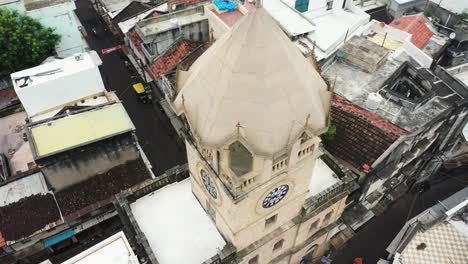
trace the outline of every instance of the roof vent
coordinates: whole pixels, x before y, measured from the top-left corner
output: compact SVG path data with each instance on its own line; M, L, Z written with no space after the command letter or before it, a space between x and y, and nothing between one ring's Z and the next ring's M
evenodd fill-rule
M78 61L83 60L83 56L84 55L81 54L77 55L74 57L76 61Z
M399 25L401 22L398 20L397 19L394 23L395 25Z

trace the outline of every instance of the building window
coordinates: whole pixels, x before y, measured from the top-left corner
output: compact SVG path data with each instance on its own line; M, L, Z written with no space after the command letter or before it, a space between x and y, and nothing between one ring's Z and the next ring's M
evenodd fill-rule
M303 144L309 140L311 138L306 134L308 133L304 132L301 134L300 140L300 144Z
M327 9L325 10L331 10L333 7L333 0L327 0L326 7L327 5Z
M318 219L312 223L309 229L309 232L311 232L315 233L315 231L317 228L319 223L319 219Z
M251 153L249 151L243 144L238 141L236 141L229 146L229 154L230 152L229 160L229 164L231 169L237 176L241 176L251 171L253 164L253 157Z
M249 260L248 264L257 264L258 262L259 256L257 255L255 256Z
M295 3L295 9L299 11L300 12L304 12L308 11L309 1L310 0L296 0Z
M277 214L274 215L270 217L265 220L265 227L267 227L273 225L275 223L276 223L277 218Z
M281 249L283 245L284 241L284 239L281 239L281 240L275 243L273 247L273 251L275 251Z

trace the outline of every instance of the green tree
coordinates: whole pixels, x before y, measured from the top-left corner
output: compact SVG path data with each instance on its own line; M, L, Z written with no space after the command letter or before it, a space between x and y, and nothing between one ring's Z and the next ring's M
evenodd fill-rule
M53 53L55 46L60 40L60 36L54 33L54 29L45 27L36 20L20 13L4 8L0 8L0 72L13 72L38 65L41 62Z

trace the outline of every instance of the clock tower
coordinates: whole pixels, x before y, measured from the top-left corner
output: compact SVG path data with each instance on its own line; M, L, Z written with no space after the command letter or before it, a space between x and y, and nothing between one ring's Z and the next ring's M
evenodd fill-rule
M317 72L311 62L304 57L264 9L258 8L251 11L229 32L216 41L192 66L188 72L179 72L177 78L179 90L171 105L179 117L184 121L188 131L186 145L193 192L224 238L235 246L245 263L265 263L299 246L297 217L303 213L304 204L308 195L311 176L318 153L319 135L326 130L332 93L328 89L327 84ZM258 245L275 242L275 251L267 256ZM284 263L294 263L288 260Z

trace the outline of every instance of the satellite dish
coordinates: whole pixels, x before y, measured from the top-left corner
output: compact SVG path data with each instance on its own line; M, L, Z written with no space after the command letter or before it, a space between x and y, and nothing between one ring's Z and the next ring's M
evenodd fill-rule
M456 34L457 33L453 32L449 34L449 38L451 39L455 39L456 35Z

